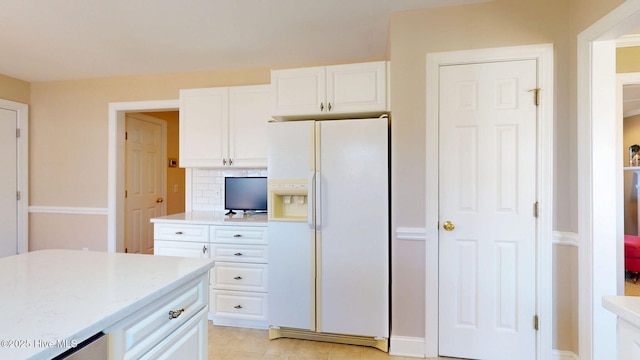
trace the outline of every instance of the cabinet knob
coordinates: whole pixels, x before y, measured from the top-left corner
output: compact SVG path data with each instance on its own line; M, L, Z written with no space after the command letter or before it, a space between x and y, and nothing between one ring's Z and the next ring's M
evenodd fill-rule
M242 277L241 276L237 276L233 278L236 280L242 280Z
M224 163L222 164L226 166L226 159L223 158L222 162Z
M327 108L328 106L328 111L331 111L332 110L332 106L330 102L329 101Z
M242 235L240 234L234 234L233 237L236 238L242 237Z
M324 111L324 105L322 101L320 105L320 110L323 111Z
M169 320L174 319L178 317L185 311L184 308L180 308L182 309L174 310L170 310L169 313Z
M233 307L236 309L242 309L243 308L242 305L237 305Z
M231 159L229 159L229 165L230 167L233 163L233 160Z
M234 254L236 256L241 256L244 254L239 252Z
M182 231L178 231L174 233L177 235L181 235L184 233Z
M203 245L203 249L202 250L203 254L205 254L207 250L207 249L206 245Z

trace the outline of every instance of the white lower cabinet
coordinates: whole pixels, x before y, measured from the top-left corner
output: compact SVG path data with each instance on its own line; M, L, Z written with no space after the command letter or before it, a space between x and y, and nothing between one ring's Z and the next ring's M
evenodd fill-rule
M216 261L216 265L211 271L211 286L210 309L213 322L220 325L267 328L268 260L266 223L265 226L212 226L210 232L212 251L212 258Z
M183 223L165 223L156 221L154 225L154 255L211 258L215 260L215 264L209 273L209 310L208 317L217 325L259 328L268 328L267 318L268 272L267 223L252 226L234 225L210 225Z
M109 335L109 359L207 359L207 338L208 284L208 276L204 275L193 280L163 297L162 300L138 311L136 315L120 322L107 331Z

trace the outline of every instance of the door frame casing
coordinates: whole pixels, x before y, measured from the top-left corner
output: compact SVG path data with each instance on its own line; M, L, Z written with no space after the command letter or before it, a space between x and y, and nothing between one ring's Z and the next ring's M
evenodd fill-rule
M159 100L128 102L114 102L108 104L109 139L108 144L108 184L107 233L107 252L124 252L124 227L125 213L124 209L125 173L125 146L124 142L125 126L125 113L131 112L174 111L179 110L179 99L173 100Z
M426 239L425 268L425 357L438 357L439 287L439 246L438 242L439 200L439 70L441 66L506 61L535 60L537 64L537 75L538 85L541 89L537 117L537 140L536 189L539 212L536 227L536 285L536 310L540 321L536 341L536 360L551 359L553 329L552 262L553 181L553 95L554 91L553 74L553 44L519 46L431 53L426 54L426 204L425 235Z
M20 193L20 198L17 202L17 250L18 254L28 252L28 219L29 215L28 160L28 141L29 137L28 126L28 105L4 99L0 99L0 108L2 108L16 112L16 127L20 130L20 135L17 139L17 157L16 161L17 189Z

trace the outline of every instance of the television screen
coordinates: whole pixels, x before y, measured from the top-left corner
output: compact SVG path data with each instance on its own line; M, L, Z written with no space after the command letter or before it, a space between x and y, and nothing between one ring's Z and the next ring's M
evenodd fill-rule
M267 177L225 177L225 209L232 213L233 210L237 210L261 212L267 210Z

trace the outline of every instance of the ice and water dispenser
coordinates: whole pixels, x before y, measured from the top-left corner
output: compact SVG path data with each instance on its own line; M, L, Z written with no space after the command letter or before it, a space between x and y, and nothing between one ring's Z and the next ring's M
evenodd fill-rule
M307 221L309 212L311 214L311 192L309 186L309 181L306 179L297 179L275 180L269 179L269 220L280 221Z

